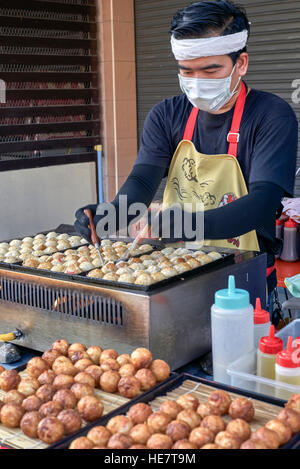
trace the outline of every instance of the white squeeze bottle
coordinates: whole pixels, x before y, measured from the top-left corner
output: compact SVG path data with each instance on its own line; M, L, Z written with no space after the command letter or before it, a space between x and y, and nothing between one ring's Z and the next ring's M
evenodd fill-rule
M275 368L276 381L278 381L296 386L300 386L300 352L299 348L294 348L293 343L293 338L291 335L288 339L287 348L278 353L277 356ZM286 390L276 388L276 397L284 400L288 400L293 393Z
M226 367L241 356L250 352L254 349L254 331L253 308L250 302L249 293L245 290L235 288L235 276L229 276L228 289L218 291L215 295L215 303L211 309L212 339L213 366L214 376L214 380L226 384L230 384L230 378L227 374Z
M268 336L271 324L270 317L270 313L265 310L262 309L261 305L261 301L258 297L256 300L256 305L254 311L254 345L255 349L259 349L260 338Z

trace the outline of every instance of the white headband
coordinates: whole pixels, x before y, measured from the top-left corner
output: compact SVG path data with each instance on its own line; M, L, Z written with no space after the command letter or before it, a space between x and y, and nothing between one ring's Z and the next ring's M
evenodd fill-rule
M172 35L171 40L172 50L176 60L191 60L196 58L230 54L241 50L246 46L248 38L248 30L243 30L245 31L225 36L221 36L206 38L176 40Z

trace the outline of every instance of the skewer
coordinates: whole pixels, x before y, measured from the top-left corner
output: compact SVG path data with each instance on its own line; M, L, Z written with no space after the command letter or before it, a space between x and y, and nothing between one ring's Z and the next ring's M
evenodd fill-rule
M100 244L99 239L97 235L93 219L92 213L90 209L86 209L85 208L84 213L89 219L90 223L89 227L91 231L91 238L92 242L96 249L99 255L102 266L104 266L104 262L101 253L100 248Z

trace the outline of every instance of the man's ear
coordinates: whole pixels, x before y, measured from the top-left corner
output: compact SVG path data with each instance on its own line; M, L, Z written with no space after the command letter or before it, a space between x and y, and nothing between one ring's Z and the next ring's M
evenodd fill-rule
M239 56L238 60L237 58L236 68L238 73L241 77L245 76L248 70L249 62L249 57L248 53L244 52Z

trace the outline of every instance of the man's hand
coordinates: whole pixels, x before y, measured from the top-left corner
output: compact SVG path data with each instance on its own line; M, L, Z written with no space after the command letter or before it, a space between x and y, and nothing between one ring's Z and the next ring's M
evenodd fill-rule
M76 220L74 224L75 229L77 233L78 233L85 239L89 242L91 243L91 234L89 226L89 220L84 213L85 208L86 209L90 209L92 213L94 220L95 226L97 221L96 219L97 217L96 215L97 205L95 204L93 205L89 205L84 207L77 210L75 214Z

